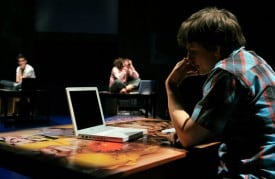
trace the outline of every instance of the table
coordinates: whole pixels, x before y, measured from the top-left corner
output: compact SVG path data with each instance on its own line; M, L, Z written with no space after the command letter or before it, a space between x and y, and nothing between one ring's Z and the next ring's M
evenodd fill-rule
M108 122L108 125L127 127L128 126L142 128L146 128L149 132L144 137L131 142L121 143L97 141L80 139L74 137L71 124L67 125L62 125L34 128L4 133L0 133L0 161L0 165L9 169L19 172L28 176L41 178L60 177L68 176L72 177L85 178L139 178L144 174L148 175L148 171L151 176L151 171L166 164L185 158L188 153L185 149L172 147L168 144L167 135L160 132L161 130L172 127L169 120L155 119L138 117L129 119L125 118L114 122Z
M142 100L144 100L145 103L141 105L131 106L129 104L129 107L141 108L144 107L145 109L145 117L149 117L149 112L151 112L153 118L156 118L156 93L154 92L148 94L136 93L130 94L132 93L122 94L118 93L114 93L107 91L101 91L99 92L101 99L102 97L103 105L104 106L106 106L106 104L110 104L111 101L109 100L108 102L108 99L112 99L121 100L125 99L126 100L133 99L137 99L137 101ZM115 104L116 106L114 107L117 107L118 104L117 100Z
M29 113L27 114L19 114L18 118L22 117L24 116L21 115L25 115L24 117L28 117L32 118L34 116L35 110L39 108L40 105L42 110L45 111L47 118L49 114L49 98L46 90L30 90L32 91L26 90L20 90L4 89L0 89L1 106L1 110L0 111L2 115L2 119L13 118L17 116L9 115L8 112L9 103L11 102L10 98L18 98L27 100L26 104L28 104L29 105L24 107L26 108L21 110L27 110L25 111Z

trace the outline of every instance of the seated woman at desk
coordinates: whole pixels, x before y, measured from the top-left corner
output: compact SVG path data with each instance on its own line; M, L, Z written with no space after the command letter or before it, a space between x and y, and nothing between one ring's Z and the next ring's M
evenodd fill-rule
M0 82L0 86L5 88L14 89L20 89L21 87L22 79L25 78L36 78L35 72L33 67L29 64L26 58L23 54L20 53L17 57L17 61L18 65L16 69L16 81L5 80L1 80Z
M129 92L137 88L140 82L139 74L136 70L131 60L127 58L118 58L114 60L109 81L109 90L112 92L116 93L120 93L124 94Z

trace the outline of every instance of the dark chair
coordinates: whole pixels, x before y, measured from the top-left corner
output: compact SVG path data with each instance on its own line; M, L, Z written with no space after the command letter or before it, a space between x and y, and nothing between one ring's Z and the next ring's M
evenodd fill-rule
M40 90L41 86L40 82L39 84L40 81L36 78L25 78L22 80L21 89L23 91L31 91Z

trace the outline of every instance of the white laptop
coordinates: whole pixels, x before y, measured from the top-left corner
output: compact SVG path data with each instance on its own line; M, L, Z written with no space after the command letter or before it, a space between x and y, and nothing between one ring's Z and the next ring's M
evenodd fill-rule
M153 80L141 80L137 91L133 91L128 94L150 94L154 91L155 81Z
M69 106L69 110L72 122L75 136L86 139L102 140L106 141L119 142L124 142L139 138L146 134L148 130L144 129L136 128L107 126L105 122L102 108L100 98L97 87L68 87L65 88L67 100Z

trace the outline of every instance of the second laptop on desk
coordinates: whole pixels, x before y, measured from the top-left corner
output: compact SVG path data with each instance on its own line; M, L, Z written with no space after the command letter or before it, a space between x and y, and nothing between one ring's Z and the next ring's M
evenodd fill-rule
M146 95L150 94L154 92L155 84L155 80L141 80L137 91L133 91L128 93L131 94L141 94Z
M143 135L147 133L147 129L131 128L119 127L107 126L104 119L104 116L98 91L98 87L68 87L64 90L66 90L66 94L69 107L70 115L71 117L75 135L82 138L87 139L91 139L108 141L117 142L124 142L139 138L143 136Z

